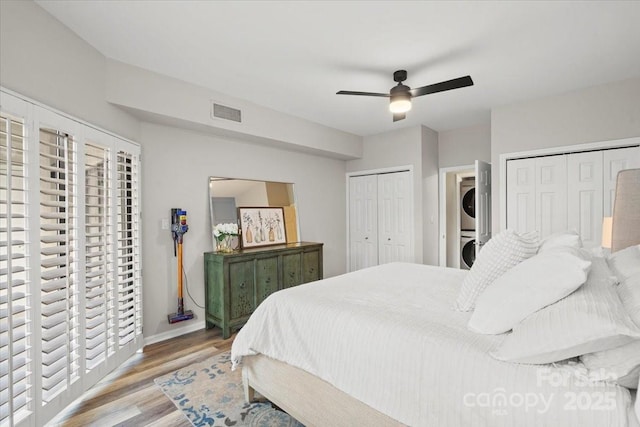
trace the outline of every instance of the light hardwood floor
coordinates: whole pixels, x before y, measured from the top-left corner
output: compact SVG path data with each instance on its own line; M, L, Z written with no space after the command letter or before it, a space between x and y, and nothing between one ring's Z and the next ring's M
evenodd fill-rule
M162 342L146 346L143 352L137 354L92 388L78 401L66 409L51 425L70 427L91 426L95 427L112 426L156 426L187 427L192 426L184 416L152 381L156 378L230 349L235 334L224 341L220 328L214 328L209 330L201 330Z

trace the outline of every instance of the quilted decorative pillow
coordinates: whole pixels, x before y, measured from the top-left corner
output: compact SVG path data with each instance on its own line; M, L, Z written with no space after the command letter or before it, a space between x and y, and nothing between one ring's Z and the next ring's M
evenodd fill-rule
M536 235L521 235L511 230L505 230L490 239L482 249L469 272L465 277L459 294L455 304L456 309L462 311L468 311L472 310L479 295L496 279L519 263L535 255L538 249L538 241Z
M556 247L550 250L532 257L515 266L498 278L481 294L476 302L475 309L467 327L472 331L484 334L500 334L510 330L528 316L541 309L560 300L573 292L585 282L591 265L590 255L572 247Z
M627 344L640 338L640 329L630 317L625 309L614 285L615 281L604 259L593 257L591 269L586 283L573 293L561 300L534 313L513 328L513 332L506 337L492 356L499 360L523 363L540 364L550 363L586 354L613 348Z

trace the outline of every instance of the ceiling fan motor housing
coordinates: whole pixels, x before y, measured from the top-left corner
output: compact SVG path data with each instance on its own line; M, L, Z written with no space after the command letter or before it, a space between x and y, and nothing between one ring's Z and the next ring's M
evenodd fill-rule
M411 96L410 92L411 88L407 86L400 83L396 86L390 89L390 95L393 99L394 96L401 95L406 95L410 97L412 97Z

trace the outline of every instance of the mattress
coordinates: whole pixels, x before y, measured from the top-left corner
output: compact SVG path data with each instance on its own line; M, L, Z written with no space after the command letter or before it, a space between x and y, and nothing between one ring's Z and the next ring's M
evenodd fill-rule
M237 336L231 349L234 367L240 364L243 356L262 354L308 371L362 402L403 423L412 426L529 426L552 425L575 426L628 426L632 405L629 390L612 384L590 382L585 378L583 366L579 362L569 361L551 365L529 365L504 362L493 359L489 353L499 345L504 336L479 335L466 328L471 313L455 312L453 306L466 271L407 263L391 263L276 292L260 305Z

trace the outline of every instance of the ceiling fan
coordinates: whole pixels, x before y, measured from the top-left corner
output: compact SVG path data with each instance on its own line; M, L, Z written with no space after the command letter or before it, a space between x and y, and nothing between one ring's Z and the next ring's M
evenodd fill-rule
M415 97L445 91L461 88L473 85L473 81L470 76L462 77L413 89L401 83L407 79L407 70L398 70L393 73L394 81L399 82L396 86L390 89L390 94L352 91L339 91L335 94L344 95L354 95L367 96L386 97L390 98L389 108L393 115L393 122L406 118L406 112L411 109L411 99Z

